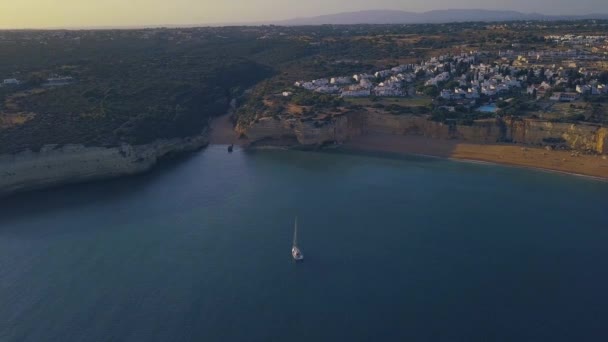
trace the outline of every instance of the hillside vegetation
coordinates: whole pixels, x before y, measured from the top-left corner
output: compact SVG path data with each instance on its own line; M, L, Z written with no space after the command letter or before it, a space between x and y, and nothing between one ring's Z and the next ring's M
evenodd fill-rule
M171 138L199 134L208 123L209 118L222 114L227 110L230 99L261 80L274 74L278 64L307 53L306 44L285 40L273 42L256 39L259 34L248 34L236 29L193 29L187 30L83 31L0 32L0 79L16 78L23 82L17 86L0 87L0 153L12 153L27 149L38 150L42 145L76 143L99 146L111 146L123 143L142 144L161 138ZM71 84L57 87L44 87L45 80L53 75L68 76L74 80Z

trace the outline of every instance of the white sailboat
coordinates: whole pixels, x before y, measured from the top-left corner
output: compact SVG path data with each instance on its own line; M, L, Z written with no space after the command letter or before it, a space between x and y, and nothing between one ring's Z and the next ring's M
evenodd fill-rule
M297 220L297 216L295 219L294 234L294 236L292 250L292 256L295 261L301 261L305 258L297 245L297 227L298 229Z

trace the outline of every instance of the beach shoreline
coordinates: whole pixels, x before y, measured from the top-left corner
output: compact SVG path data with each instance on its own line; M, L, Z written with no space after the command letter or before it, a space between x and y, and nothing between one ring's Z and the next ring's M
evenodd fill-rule
M479 144L458 140L441 139L417 135L403 135L383 133L366 133L361 135L352 136L346 141L338 145L338 149L345 151L377 152L404 155L446 159L463 162L480 163L516 167L589 178L608 182L608 155L589 155L567 150L547 150L546 148L515 144ZM211 125L211 145L223 145L236 144L248 149L302 149L302 145L289 145L278 140L265 142L258 145L248 139L239 139L230 120L228 115L214 119ZM316 149L310 146L306 149ZM319 150L324 148L316 146Z
M555 150L549 151L543 148L511 144L474 144L456 140L444 140L418 136L392 135L378 134L358 137L341 145L341 149L345 151L377 152L453 160L454 161L494 165L500 165L575 176L604 181L608 181L608 160L598 155L584 155L569 151Z

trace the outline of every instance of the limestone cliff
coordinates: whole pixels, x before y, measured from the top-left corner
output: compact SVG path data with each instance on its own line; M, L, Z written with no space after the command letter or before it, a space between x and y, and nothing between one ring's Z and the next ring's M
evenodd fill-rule
M347 140L349 132L348 119L346 115L342 115L320 120L304 120L291 118L287 119L268 117L262 118L247 127L237 126L237 132L246 135L249 140L254 143L262 140L273 141L292 141L297 144L306 146L321 145L331 142L342 142Z
M606 138L606 129L598 125L586 124L553 123L547 121L528 119L522 120L506 120L505 122L508 127L507 132L507 139L517 143L536 145L545 145L552 141L562 140L562 145L571 149L575 150L594 151L598 153L608 153L605 142Z
M273 118L262 118L246 127L238 127L237 130L248 137L253 142L264 140L277 140L288 137L296 144L305 145L321 145L328 142L342 142L354 137L367 134L420 135L438 139L453 139L482 144L487 143L513 142L527 145L542 146L549 145L584 151L593 151L597 153L608 153L608 129L597 125L581 123L577 124L557 123L531 119L496 119L478 120L469 125L448 124L431 121L425 116L403 115L395 115L379 112L352 112L323 121Z
M12 155L0 155L0 196L16 192L43 188L70 183L74 183L109 178L145 172L151 168L162 158L171 154L197 150L207 145L209 136L205 133L199 136L166 140L160 140L150 144L142 145L124 145L117 147L87 147L80 145L67 145L60 147L53 145L47 145L38 152L27 151Z

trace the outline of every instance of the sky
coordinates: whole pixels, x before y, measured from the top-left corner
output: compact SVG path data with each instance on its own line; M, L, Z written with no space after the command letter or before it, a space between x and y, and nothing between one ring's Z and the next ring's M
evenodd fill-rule
M394 9L410 11L423 11L449 8L514 10L524 12L536 12L546 14L577 14L608 13L608 0L453 0L449 1L443 0L0 0L0 28L44 28L69 27L132 26L187 25L268 21L370 9Z

